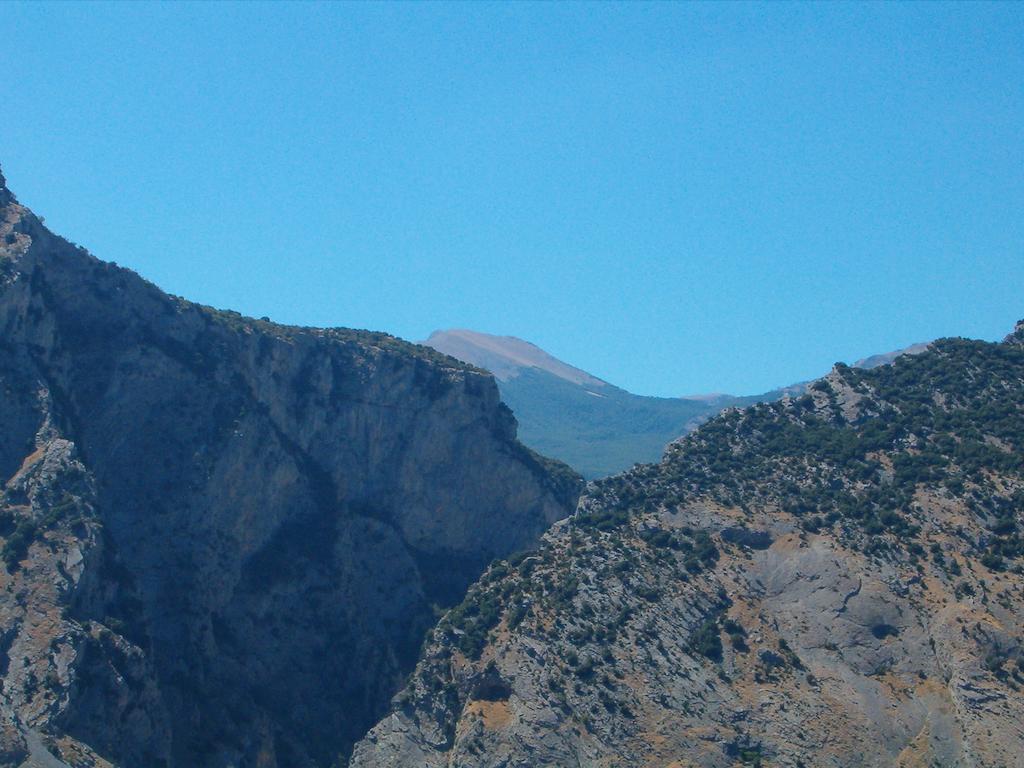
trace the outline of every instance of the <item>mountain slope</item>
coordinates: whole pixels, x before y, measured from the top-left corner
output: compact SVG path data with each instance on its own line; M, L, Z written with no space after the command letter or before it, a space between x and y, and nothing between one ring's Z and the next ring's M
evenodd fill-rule
M722 406L681 399L637 396L610 385L592 389L575 385L539 369L526 369L513 379L498 382L502 397L516 415L522 440L539 452L560 458L589 479L610 475L640 462L657 460L670 442L719 410Z
M714 395L697 397L659 398L632 394L559 360L534 345L514 337L490 335L468 330L435 331L423 344L468 363L495 373L503 400L511 407L518 421L520 438L535 450L568 463L588 479L608 476L640 463L658 462L668 444L726 408L778 400L785 395L802 394L807 382L752 396ZM921 344L859 361L854 366L867 368L889 363L904 354L917 354L928 346Z
M352 766L693 766L1018 766L1024 749L1024 322L1002 345L946 338L925 352L870 371L839 366L800 397L723 413L673 445L662 462L591 484L577 514L548 533L538 554L494 565L434 631L409 686L394 702L393 711L356 748Z
M127 270L103 263L52 233L10 193L0 175L0 512L3 564L0 570L0 764L18 765L30 752L35 765L228 766L290 767L333 764L378 716L414 663L420 639L433 621L433 605L455 602L491 559L531 545L550 524L573 510L579 486L571 472L524 449L515 439L515 423L489 375L422 347L370 332L281 327L171 298Z
M555 358L532 343L511 336L496 336L463 329L455 329L447 331L434 331L423 344L456 358L473 364L490 371L502 382L511 380L528 370L540 370L571 383L589 388L598 392L612 385Z

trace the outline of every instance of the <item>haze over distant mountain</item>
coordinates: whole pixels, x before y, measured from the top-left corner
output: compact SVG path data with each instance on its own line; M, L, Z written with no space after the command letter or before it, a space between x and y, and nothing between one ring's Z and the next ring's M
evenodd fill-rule
M719 393L669 398L635 395L556 358L530 342L510 336L499 336L463 329L433 332L424 344L467 363L489 370L497 379L502 398L512 408L520 424L519 439L541 453L563 460L589 479L607 476L641 463L658 461L668 443L687 433L725 408L778 400L786 395L797 396L804 392L810 382L802 382L757 395L741 396ZM902 354L916 354L927 348L927 344L916 344L911 347L858 360L854 367L870 368L891 362Z

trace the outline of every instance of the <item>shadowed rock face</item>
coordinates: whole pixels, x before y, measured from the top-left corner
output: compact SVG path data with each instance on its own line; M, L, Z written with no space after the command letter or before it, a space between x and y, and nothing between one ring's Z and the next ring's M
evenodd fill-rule
M736 765L1005 767L1021 765L1024 745L1024 354L1020 327L1002 344L947 339L934 342L927 351L869 371L840 366L797 398L725 413L673 444L662 462L591 484L572 518L556 525L535 555L494 565L434 630L408 687L394 700L393 709L354 750L353 768L547 766L655 766L723 768Z
M0 763L17 764L26 753L75 765L176 766L299 766L331 764L377 718L414 663L420 640L433 620L431 605L455 602L490 560L531 545L551 523L573 511L579 486L573 473L526 450L515 440L516 425L489 375L434 352L377 333L281 327L171 298L133 273L99 261L51 233L9 193L0 176L0 526L6 569L0 566Z

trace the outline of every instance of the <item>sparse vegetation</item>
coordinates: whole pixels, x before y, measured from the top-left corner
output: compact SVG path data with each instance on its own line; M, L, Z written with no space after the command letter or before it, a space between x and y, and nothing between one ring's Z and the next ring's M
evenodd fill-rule
M653 715L672 708L681 721L732 727L745 720L748 709L718 709L733 694L747 706L750 688L819 697L858 664L870 657L863 676L901 676L911 689L938 674L923 660L907 672L901 632L927 589L971 603L980 611L990 602L1013 611L1016 598L1006 579L1019 571L1024 485L1019 442L1024 434L1024 353L956 339L887 369L864 372L843 367L796 399L722 414L674 446L663 462L592 483L577 513L534 552L497 565L476 585L470 604L452 613L442 646L460 650L472 659L526 646L537 651L544 699L579 729L612 743L630 742ZM840 569L852 562L880 568L901 613L864 616L859 583L851 590L822 581L825 597L836 591L836 605L820 608L826 624L849 606L852 627L804 646L803 620L820 621L816 606L782 619L757 591L777 589L783 574L744 580L745 569L807 551L809 559L827 550ZM1024 660L1006 639L987 636L975 625L984 670L1006 686L1024 685ZM767 765L780 745L760 743L739 731L726 750L738 765ZM795 699L784 695L771 701L781 712Z
M875 555L923 557L926 552L915 510L915 494L922 488L943 488L961 498L967 509L989 528L982 565L997 572L1024 557L1024 540L1019 531L1024 495L1020 488L1004 490L985 481L985 473L994 472L1024 481L1021 438L1024 433L1024 347L951 339L936 342L931 353L901 358L893 365L866 371L838 365L834 377L857 403L853 419L848 419L828 381L817 382L803 398L726 412L674 445L665 461L596 483L598 503L589 514L588 523L609 531L642 511L678 505L688 499L706 497L727 506L776 505L798 519L804 531L817 534L828 529ZM647 542L659 547L669 540L649 532ZM696 572L699 556L687 565Z
M34 520L24 518L17 522L13 531L8 535L0 553L9 571L16 569L19 563L25 556L38 531L38 527Z

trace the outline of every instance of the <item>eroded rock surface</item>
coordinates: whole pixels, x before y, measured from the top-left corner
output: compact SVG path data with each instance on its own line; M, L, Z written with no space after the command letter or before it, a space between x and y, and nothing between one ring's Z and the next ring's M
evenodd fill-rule
M921 354L869 372L839 366L803 396L723 414L673 445L662 462L590 485L576 516L554 528L537 554L494 565L436 628L409 685L354 753L353 768L703 766L925 766L999 768L1024 765L1024 358L1019 328L1002 344L943 339Z
M550 524L573 511L579 486L573 473L526 450L515 439L515 422L488 374L423 348L370 332L289 328L206 308L167 295L127 270L102 262L53 234L9 192L0 176L0 530L6 567L0 567L0 764L17 765L29 756L38 764L153 766L332 766L379 715L411 669L424 633L434 621L433 605L451 605L492 559L531 545Z

